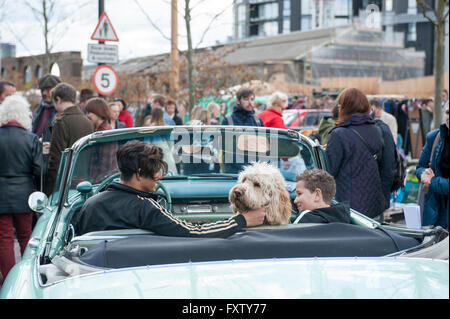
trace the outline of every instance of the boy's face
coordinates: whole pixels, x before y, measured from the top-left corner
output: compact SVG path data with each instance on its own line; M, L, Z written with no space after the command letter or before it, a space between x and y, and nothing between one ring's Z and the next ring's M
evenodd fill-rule
M313 192L310 192L305 186L303 181L298 181L296 185L296 197L294 201L294 202L297 206L299 210L313 210L317 208L316 205L319 199L318 197L317 190Z

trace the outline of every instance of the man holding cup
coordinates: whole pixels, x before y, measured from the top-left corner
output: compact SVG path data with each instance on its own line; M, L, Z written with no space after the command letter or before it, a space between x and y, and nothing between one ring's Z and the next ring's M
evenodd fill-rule
M48 164L51 136L51 131L50 129L55 119L57 112L52 102L50 91L61 81L58 77L50 74L46 74L38 80L38 85L41 92L42 99L40 104L36 109L33 115L32 132L38 136L42 144L42 149L43 159L41 177L39 182L41 191L43 190L44 175L46 174Z

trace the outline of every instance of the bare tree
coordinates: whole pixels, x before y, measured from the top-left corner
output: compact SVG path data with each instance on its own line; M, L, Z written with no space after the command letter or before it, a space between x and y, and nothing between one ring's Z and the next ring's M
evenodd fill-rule
M61 40L65 32L65 28L61 28L64 23L67 28L67 24L73 24L74 20L73 15L80 9L89 3L87 0L80 4L77 4L78 7L74 10L67 10L64 12L55 5L59 2L56 0L40 0L40 5L34 5L38 2L36 1L25 0L24 3L31 11L36 19L41 25L43 33L45 45L45 60L43 68L43 73L50 73L50 56L53 48L59 40ZM59 28L59 34L56 33Z
M434 7L432 7L422 0L417 0L418 4L421 6L423 15L433 24L435 33L434 62L434 78L435 82L434 103L434 109L433 113L434 121L434 128L439 128L442 121L442 96L443 86L445 43L444 45L445 33L445 22L449 14L448 5L449 7L449 0L434 0ZM432 15L429 14L430 11ZM447 11L445 12L446 7Z
M188 108L189 115L195 104L193 73L194 67L192 59L193 51L192 45L191 22L191 15L190 0L185 0L185 13L184 17L186 26L187 37L187 41L188 47L186 55L187 63L188 79L187 77L188 83L189 101Z
M233 0L232 4L228 6L221 11L215 14L211 17L207 26L202 33L199 41L195 47L193 47L192 26L192 13L200 4L208 2L205 0L199 0L195 2L191 0L184 0L184 5L183 16L186 28L187 49L184 53L179 51L180 55L184 55L187 61L187 77L189 97L188 101L188 113L194 107L195 103L195 69L194 57L196 49L201 45L204 40L205 36L210 30L215 21L229 9L235 2L235 0ZM144 10L137 0L134 0L135 2L154 28L160 33L162 37L172 42L170 38L162 32L162 30L158 27ZM161 0L167 4L171 5L170 1Z

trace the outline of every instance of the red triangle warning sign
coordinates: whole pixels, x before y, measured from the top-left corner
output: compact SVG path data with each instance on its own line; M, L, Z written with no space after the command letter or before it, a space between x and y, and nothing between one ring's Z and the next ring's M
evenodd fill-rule
M99 19L99 21L96 27L94 32L91 37L92 40L105 41L119 41L119 40L115 31L106 13L107 12L103 12Z

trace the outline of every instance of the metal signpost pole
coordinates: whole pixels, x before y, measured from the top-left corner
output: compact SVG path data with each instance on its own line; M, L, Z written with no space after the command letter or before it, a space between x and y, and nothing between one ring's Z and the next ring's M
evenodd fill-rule
M99 10L98 15L99 19L100 19L104 11L104 0L99 0ZM103 44L106 42L102 41L98 41L99 44ZM99 93L99 97L104 97L104 96ZM98 66L102 65L104 63L98 63Z

